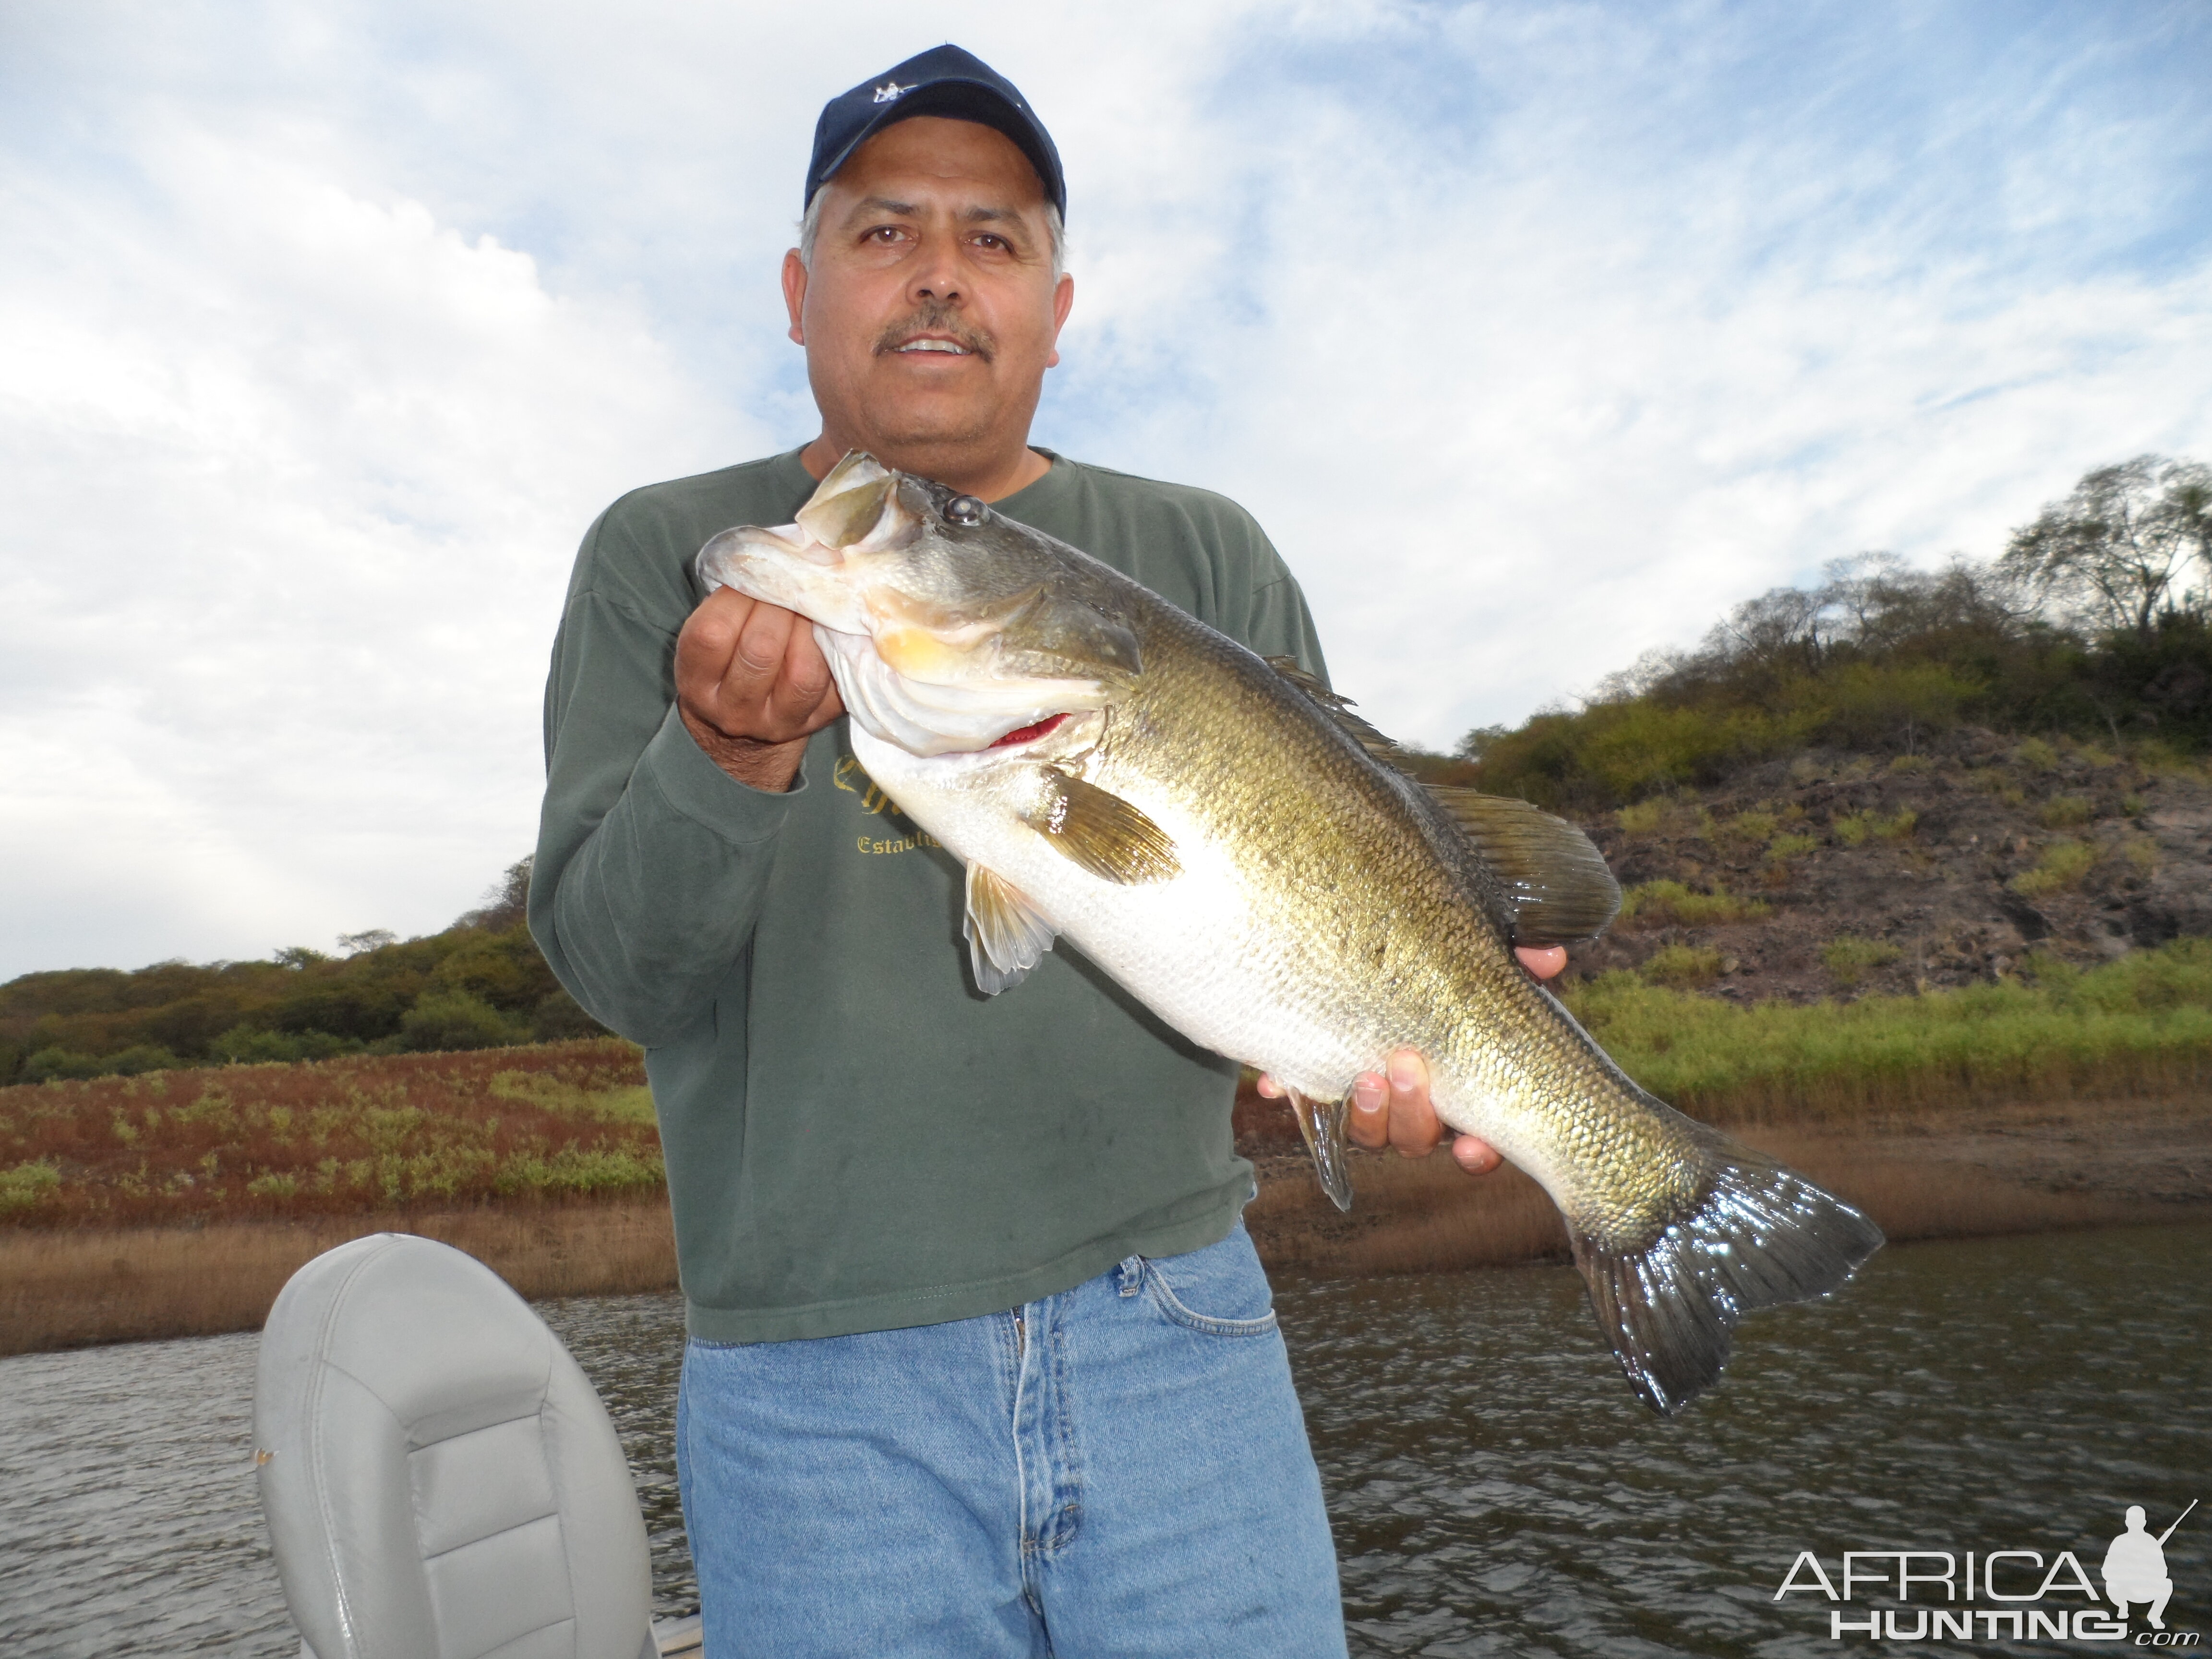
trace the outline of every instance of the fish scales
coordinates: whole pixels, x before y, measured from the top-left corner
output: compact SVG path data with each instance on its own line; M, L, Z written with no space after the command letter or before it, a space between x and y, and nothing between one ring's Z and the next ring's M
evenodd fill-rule
M1192 1041L1268 1071L1293 1092L1325 1187L1346 1203L1341 1107L1355 1078L1403 1045L1423 1052L1439 1118L1482 1137L1539 1181L1559 1205L1600 1321L1632 1385L1654 1409L1671 1413L1717 1378L1744 1311L1834 1291L1881 1241L1864 1217L1760 1155L1672 1110L1635 1085L1512 955L1522 896L1602 881L1607 916L1618 893L1580 832L1512 803L1511 830L1540 851L1532 861L1380 759L1324 691L1267 662L1097 562L961 495L854 455L830 473L793 526L725 532L702 550L699 574L808 616L839 679L856 757L902 811L969 865L972 962L979 989L1005 990L1063 935Z

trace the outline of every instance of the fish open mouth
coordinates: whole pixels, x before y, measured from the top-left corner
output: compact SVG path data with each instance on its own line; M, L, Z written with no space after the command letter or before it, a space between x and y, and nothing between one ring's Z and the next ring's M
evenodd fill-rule
M988 747L994 748L1013 746L1045 736L1056 729L1072 717L1068 713L1063 712L1049 716L1042 720L1010 731L996 739Z

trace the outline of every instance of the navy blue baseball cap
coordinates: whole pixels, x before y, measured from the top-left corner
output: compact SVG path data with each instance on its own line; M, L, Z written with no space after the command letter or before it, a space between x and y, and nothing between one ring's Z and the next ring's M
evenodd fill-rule
M882 75L853 88L826 104L817 123L803 204L809 207L817 193L869 137L899 120L925 114L971 121L998 130L1018 147L1035 167L1047 196L1065 220L1066 188L1058 152L1049 135L1014 86L971 53L949 43L914 56Z

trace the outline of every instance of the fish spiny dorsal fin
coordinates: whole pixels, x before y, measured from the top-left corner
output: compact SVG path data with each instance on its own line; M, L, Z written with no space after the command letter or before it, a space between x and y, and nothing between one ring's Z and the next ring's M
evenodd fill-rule
M1511 912L1508 923L1516 945L1544 946L1595 938L1607 926L1620 906L1622 893L1600 852L1580 829L1519 799L1486 794L1470 788L1426 785L1429 793L1447 812L1497 875Z
M1038 799L1023 820L1047 838L1064 856L1101 879L1124 884L1142 884L1173 879L1182 870L1172 839L1139 807L1081 778L1053 768L1045 768Z
M1370 757L1418 782L1445 811L1496 874L1504 890L1509 913L1502 917L1516 945L1543 946L1594 938L1608 925L1621 902L1621 891L1597 848L1579 828L1517 799L1486 794L1468 787L1424 783L1409 770L1407 750L1351 711L1352 703L1288 657L1268 657L1266 661L1361 744Z
M1284 679L1298 690L1377 760L1402 771L1401 763L1406 753L1401 746L1358 715L1350 713L1354 702L1336 693L1316 676L1304 670L1293 657L1277 656L1263 659Z

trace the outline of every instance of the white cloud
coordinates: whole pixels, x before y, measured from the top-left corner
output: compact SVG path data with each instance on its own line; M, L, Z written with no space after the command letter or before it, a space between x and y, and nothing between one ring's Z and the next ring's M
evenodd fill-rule
M625 487L766 452L809 435L811 415L774 288L815 112L830 93L948 34L988 57L1031 94L1067 158L1079 300L1037 436L1079 456L1224 489L1257 511L1307 581L1340 681L1386 728L1433 743L1585 687L1649 645L1691 640L1730 602L1859 548L1984 551L2087 466L2146 449L2212 454L2211 128L2197 99L2212 35L2188 10L2045 15L2032 30L1971 6L1773 9L1718 5L956 7L919 27L903 9L508 4L72 9L15 24L0 101L8 246L0 280L0 977L34 967L252 953L367 927L436 927L531 842L538 779L537 698L568 556L590 516Z

